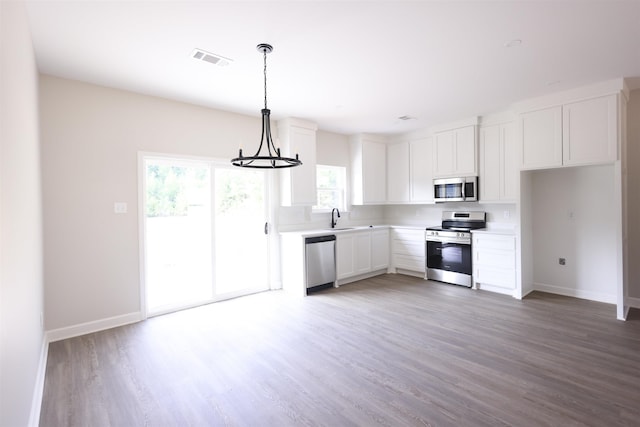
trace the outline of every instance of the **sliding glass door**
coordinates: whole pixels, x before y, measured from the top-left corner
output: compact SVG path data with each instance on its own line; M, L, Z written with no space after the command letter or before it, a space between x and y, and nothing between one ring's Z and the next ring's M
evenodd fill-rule
M233 168L212 162L150 157L143 159L144 169L144 249L144 295L147 313L153 315L265 290L269 288L268 235L264 232L267 221L268 194L265 172Z
M266 201L267 193L264 171L242 169L233 167L215 169L215 240L215 257L216 263L215 272L216 294L230 297L268 288L268 241L266 231L267 206Z

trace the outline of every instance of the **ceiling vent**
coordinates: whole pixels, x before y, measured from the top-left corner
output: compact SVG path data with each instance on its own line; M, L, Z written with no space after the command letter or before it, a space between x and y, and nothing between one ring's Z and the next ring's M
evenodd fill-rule
M215 65L222 66L226 66L233 62L231 59L199 49L195 48L191 55L194 59L210 63Z

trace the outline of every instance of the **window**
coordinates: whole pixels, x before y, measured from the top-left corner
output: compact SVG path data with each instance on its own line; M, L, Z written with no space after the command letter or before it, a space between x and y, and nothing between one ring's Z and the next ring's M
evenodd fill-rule
M319 211L337 208L342 211L346 210L346 167L317 165L317 204L312 208Z

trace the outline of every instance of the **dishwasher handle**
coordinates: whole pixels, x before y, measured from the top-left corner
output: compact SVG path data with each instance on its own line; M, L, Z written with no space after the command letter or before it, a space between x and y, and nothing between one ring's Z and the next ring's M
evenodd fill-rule
M305 243L307 244L320 243L324 242L335 241L337 236L333 235L324 235L326 236L321 236L311 237L305 238Z

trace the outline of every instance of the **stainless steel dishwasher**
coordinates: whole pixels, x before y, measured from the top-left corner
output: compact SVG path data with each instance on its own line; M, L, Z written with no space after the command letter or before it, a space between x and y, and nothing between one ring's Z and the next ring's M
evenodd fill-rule
M335 253L336 235L321 236L305 238L305 244L306 288L307 294L314 291L333 287L336 279L336 268Z

